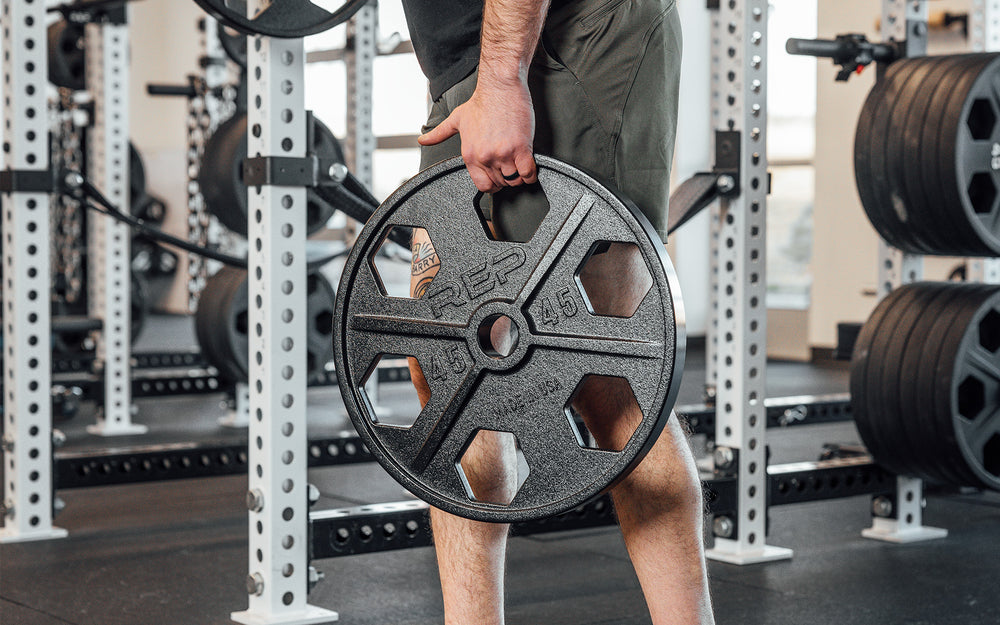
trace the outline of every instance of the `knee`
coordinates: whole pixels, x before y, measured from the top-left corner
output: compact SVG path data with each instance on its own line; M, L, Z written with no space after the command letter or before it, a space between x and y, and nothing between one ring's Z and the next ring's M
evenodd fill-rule
M476 500L491 503L508 504L516 493L518 485L518 477L516 445L511 434L481 430L461 456L460 465L469 489Z
M683 433L675 417L671 416L670 421L651 451L629 476L624 479L616 489L633 497L645 500L647 506L657 506L668 509L685 510L701 514L704 510L704 498L703 485L686 437Z

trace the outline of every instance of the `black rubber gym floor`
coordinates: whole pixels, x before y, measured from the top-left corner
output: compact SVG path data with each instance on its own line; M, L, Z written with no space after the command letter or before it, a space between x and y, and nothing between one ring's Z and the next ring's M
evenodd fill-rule
M245 609L246 541L245 476L62 491L66 506L56 522L71 533L66 540L0 545L0 625L69 624L178 624L229 623L229 612ZM745 567L709 563L712 592L718 623L777 625L813 623L850 624L964 625L1000 623L1000 593L995 589L1000 569L1000 495L975 493L929 493L925 523L950 530L946 539L919 544L891 545L862 538L859 532L870 524L868 497L780 507L772 510L769 543L796 550L793 560ZM602 528L511 539L508 562L507 611L509 624L649 624L637 582L616 528ZM433 550L422 548L318 561L315 565L327 575L310 596L310 603L340 612L340 622L361 625L420 625L443 622ZM142 400L136 420L152 427L149 436L108 441L87 436L82 429L92 418L89 407L65 427L70 449L233 437L215 423L223 413L217 396ZM407 499L406 494L374 463L311 470L310 479L323 493L317 509ZM847 385L846 365L771 364L767 372L769 397L844 391ZM858 441L851 424L830 424L768 431L774 463L817 459L823 443ZM332 389L310 391L310 434L349 428ZM699 402L704 356L693 353L678 403ZM156 320L168 329L179 325L175 319ZM386 402L394 390L386 387Z

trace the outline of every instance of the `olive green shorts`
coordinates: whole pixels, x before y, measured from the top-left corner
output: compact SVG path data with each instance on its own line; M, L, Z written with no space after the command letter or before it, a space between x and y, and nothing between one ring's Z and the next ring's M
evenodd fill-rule
M670 178L676 128L682 40L675 0L553 0L528 78L536 117L535 152L567 161L623 193L639 207L665 241ZM493 222L499 233L516 238L521 231L532 232L539 219L537 204L515 201L502 204L498 200L493 209ZM473 94L477 77L475 72L444 93L432 106L424 132L433 128ZM421 168L462 153L458 136L437 145L421 148Z

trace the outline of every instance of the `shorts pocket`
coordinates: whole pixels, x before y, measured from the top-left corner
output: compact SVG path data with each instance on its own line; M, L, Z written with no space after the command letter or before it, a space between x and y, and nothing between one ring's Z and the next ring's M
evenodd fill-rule
M596 23L629 0L609 0L594 9L590 12L579 19L580 26L589 27Z

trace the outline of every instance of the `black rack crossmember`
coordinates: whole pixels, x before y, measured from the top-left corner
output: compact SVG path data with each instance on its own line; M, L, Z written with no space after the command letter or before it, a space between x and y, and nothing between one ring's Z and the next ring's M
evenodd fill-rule
M56 452L54 460L54 485L57 490L184 479L246 474L248 461L247 441L197 444L189 443L144 446L114 449L103 452ZM372 455L353 433L346 433L340 436L311 439L309 443L308 466L319 467L361 463L374 461Z
M420 500L314 512L310 513L310 559L321 559L425 546L432 544L428 505ZM894 485L893 476L874 464L868 456L857 458L773 466L768 468L768 505L772 506L892 492ZM616 524L610 497L605 495L569 512L539 521L511 525L511 535L524 536L550 532L608 526ZM737 510L737 479L728 477L704 479L707 507L712 514L731 514Z

